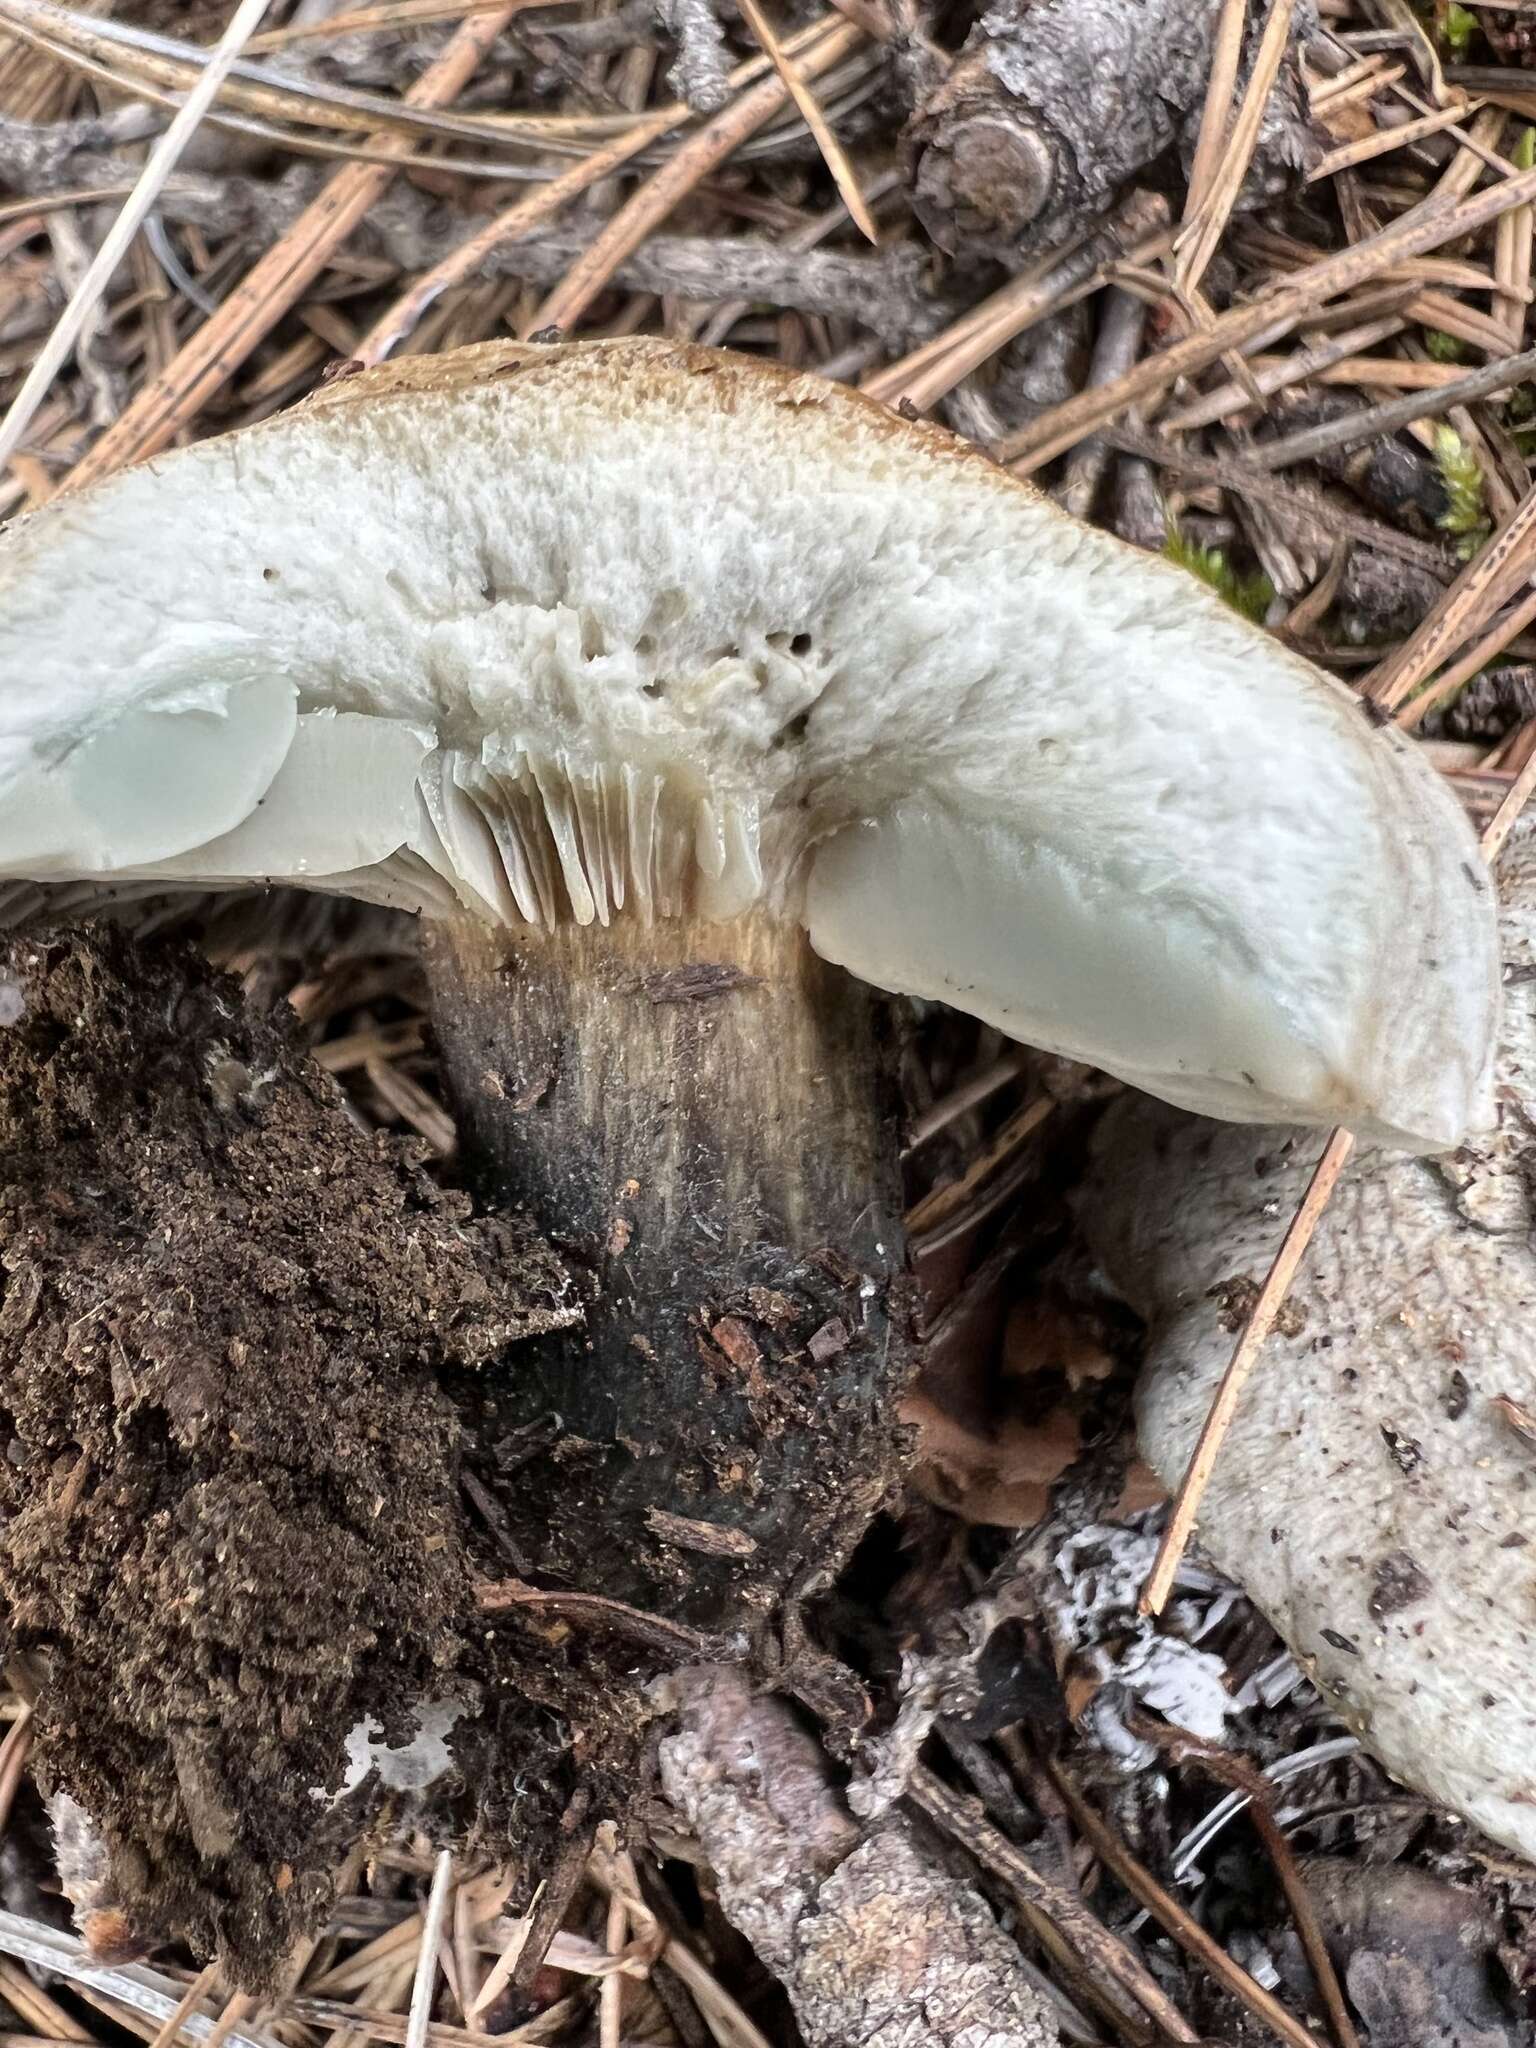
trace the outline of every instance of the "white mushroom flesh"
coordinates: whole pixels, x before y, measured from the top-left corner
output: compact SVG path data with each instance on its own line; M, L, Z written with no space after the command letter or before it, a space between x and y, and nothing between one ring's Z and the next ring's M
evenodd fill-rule
M1472 839L1453 803L1399 735L1371 729L1344 689L1234 615L1183 573L1078 523L971 451L817 380L666 343L628 342L545 350L503 343L343 381L294 414L172 455L42 509L0 544L0 877L126 891L275 879L511 923L734 915L758 902L805 920L815 948L881 987L952 1001L1026 1041L1089 1060L1176 1101L1226 1117L1339 1121L1412 1148L1447 1147L1483 1117L1497 993L1491 909ZM0 899L13 916L40 900L21 886Z

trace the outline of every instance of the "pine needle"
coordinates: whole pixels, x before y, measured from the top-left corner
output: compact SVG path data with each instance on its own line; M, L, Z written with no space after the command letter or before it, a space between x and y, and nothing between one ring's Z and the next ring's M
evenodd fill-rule
M144 387L116 424L103 435L69 475L74 488L161 449L230 378L325 267L331 256L387 189L395 170L393 161L377 165L349 165L335 174L289 229L224 300L215 316L193 333L164 371ZM496 12L468 16L406 97L416 105L437 105L455 98L521 0L502 0Z
M173 121L156 143L135 186L79 282L0 425L0 470L5 466L22 441L43 399L81 336L110 281L237 58L267 10L270 0L241 0L221 39Z
M793 58L785 52L780 39L757 0L738 0L740 9L758 43L769 58L813 136L851 219L869 242L879 244L879 232L866 203L854 169L807 80L802 77Z

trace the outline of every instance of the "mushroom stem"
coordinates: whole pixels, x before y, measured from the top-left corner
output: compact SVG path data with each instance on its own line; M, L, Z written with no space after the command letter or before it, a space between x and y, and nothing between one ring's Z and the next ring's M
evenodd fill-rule
M516 1535L540 1573L711 1629L741 1627L845 1556L900 1467L896 1398L905 1376L894 1005L815 957L794 925L759 916L715 925L685 919L516 934L457 924L429 935L436 1019L471 1176L496 1203L525 1203L588 1281L587 1327L530 1347L488 1386L502 1431L558 1416L551 1453L533 1461L518 1482L525 1510Z

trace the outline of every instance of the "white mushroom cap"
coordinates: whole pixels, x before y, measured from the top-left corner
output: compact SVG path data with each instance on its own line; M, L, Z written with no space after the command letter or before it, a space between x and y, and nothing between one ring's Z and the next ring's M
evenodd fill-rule
M46 507L0 543L0 877L131 890L273 878L518 923L768 910L804 919L814 948L880 987L949 1001L1036 1045L1087 1060L1174 1101L1223 1117L1334 1122L1415 1149L1452 1146L1484 1113L1498 990L1492 907L1471 835L1448 794L1397 733L1371 728L1346 690L1235 616L1190 577L1074 521L970 449L822 381L704 350L630 340L545 349L502 342L343 379L293 415L164 458Z

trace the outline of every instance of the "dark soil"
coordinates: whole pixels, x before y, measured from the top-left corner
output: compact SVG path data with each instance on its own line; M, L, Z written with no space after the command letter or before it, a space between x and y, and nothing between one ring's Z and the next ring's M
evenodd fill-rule
M76 1798L106 1838L119 1917L145 1938L175 1931L199 1954L219 1953L253 1986L275 1977L296 1936L324 1918L334 1866L380 1799L370 1786L334 1807L348 1731L369 1715L400 1740L413 1703L462 1691L479 1631L456 1467L460 1421L436 1374L477 1365L516 1338L570 1318L556 1261L520 1226L471 1220L468 1200L434 1185L407 1144L364 1133L285 1028L251 1015L238 990L182 947L139 949L112 933L29 937L0 962L0 1580L13 1678L38 1696L35 1749L42 1783Z
M365 1722L403 1744L425 1701L459 1707L451 1772L409 1811L419 1827L523 1872L522 1897L580 1863L597 1820L631 1810L646 1785L652 1678L700 1658L745 1660L847 1728L867 1710L858 1682L811 1647L799 1603L849 1549L899 1461L894 1389L904 1356L847 1267L785 1269L795 1295L683 1286L693 1319L658 1341L675 1371L654 1390L631 1343L605 1340L612 1277L568 1270L513 1208L487 1216L424 1171L421 1143L367 1132L277 1013L264 1019L190 948L105 932L33 935L0 954L0 1592L12 1681L36 1701L34 1760L44 1795L67 1795L65 1841L105 1882L66 1881L94 1949L121 1956L173 1937L257 1991L279 1981L297 1938L322 1925L347 1852L406 1816L376 1775L343 1788L349 1733ZM756 1495L706 1483L726 1451L777 1476ZM624 1277L637 1292L656 1226L641 1204ZM879 1174L851 1154L850 1189L867 1210ZM810 1137L783 1154L790 1192L805 1186Z

